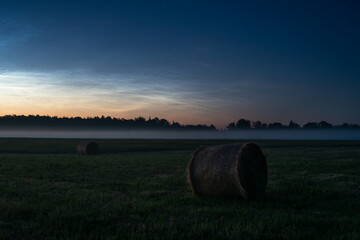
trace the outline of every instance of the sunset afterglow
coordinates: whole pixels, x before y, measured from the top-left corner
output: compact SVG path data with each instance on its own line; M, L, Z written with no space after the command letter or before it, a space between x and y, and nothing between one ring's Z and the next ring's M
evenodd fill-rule
M335 123L348 122L359 123L360 113L358 57L360 37L356 30L359 20L357 12L349 5L329 3L325 6L319 3L293 3L293 8L281 3L277 6L268 3L222 3L214 1L205 2L144 1L140 4L132 1L111 1L106 4L88 1L64 2L57 4L51 2L31 1L20 4L9 1L0 8L0 115L13 114L36 114L54 116L110 116L119 118L158 117L187 124L213 124L221 128L242 117L253 120L287 122L294 120L300 123L325 120Z

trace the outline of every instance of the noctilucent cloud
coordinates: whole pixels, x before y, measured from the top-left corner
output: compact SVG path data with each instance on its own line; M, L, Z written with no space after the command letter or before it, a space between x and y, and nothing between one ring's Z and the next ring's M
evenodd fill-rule
M11 114L32 114L66 116L92 116L101 115L126 118L155 116L185 123L213 124L220 128L240 118L270 122L277 121L285 123L291 120L301 123L324 120L334 123L350 122L360 124L360 3L356 1L163 1L158 0L100 1L12 1L1 1L0 10L0 115Z

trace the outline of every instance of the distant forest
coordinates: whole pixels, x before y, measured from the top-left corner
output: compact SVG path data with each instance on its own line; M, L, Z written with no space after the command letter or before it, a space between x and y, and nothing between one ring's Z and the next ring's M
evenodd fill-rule
M138 117L134 119L115 118L102 116L103 117L89 117L85 118L77 117L59 117L55 116L53 117L47 116L31 115L27 116L21 115L8 115L0 117L0 129L100 129L98 130L107 129L132 130L133 129L160 130L209 130L216 131L217 129L212 125L209 126L205 125L182 125L177 122L169 122L167 119L151 118L146 119L142 117Z
M309 129L331 129L335 128L340 129L360 129L360 125L356 124L342 123L344 124L338 125L334 125L325 121L317 122L309 122L301 126L297 123L292 121L290 121L288 125L284 125L284 124L278 122L270 123L264 123L260 121L252 122L249 120L243 119L239 119L236 123L234 122L230 123L227 127L227 130L231 130L230 131L234 130L255 129Z
M103 116L99 117L89 117L85 118L77 117L66 117L30 115L26 116L22 115L6 115L0 117L0 129L100 129L107 129L130 130L136 129L147 130L208 130L215 131L217 130L214 125L182 125L177 122L170 122L165 119L153 118L149 117L148 119L141 117L130 119L107 117ZM310 122L301 126L297 123L292 121L287 125L278 122L270 123L264 123L260 121L253 122L246 119L240 119L236 122L230 123L225 129L229 131L251 129L360 129L360 125L354 124L344 123L340 125L333 125L325 121L317 122Z

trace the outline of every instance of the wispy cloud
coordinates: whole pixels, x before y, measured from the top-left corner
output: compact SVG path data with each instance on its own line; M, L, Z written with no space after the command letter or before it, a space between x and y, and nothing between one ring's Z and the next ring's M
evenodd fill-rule
M88 116L105 114L119 117L150 116L165 117L169 119L187 122L209 123L210 118L215 120L226 112L226 107L231 101L235 94L241 90L241 84L237 84L230 87L226 85L213 83L204 84L190 81L181 84L177 81L166 80L158 78L144 80L142 75L119 74L107 75L90 75L83 69L69 71L61 71L48 73L40 72L3 72L0 76L0 106L4 114L16 113L21 114L37 113L55 115L73 115Z
M5 50L27 41L28 40L36 36L40 33L39 29L35 28L35 27L23 22L22 22L12 19L6 18L8 19L4 19L0 20L0 50Z

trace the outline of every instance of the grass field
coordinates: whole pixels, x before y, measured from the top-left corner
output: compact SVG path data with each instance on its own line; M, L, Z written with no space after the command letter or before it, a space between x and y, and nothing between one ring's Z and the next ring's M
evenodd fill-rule
M76 156L74 152L77 140L0 139L0 239L259 239L360 239L360 142L320 141L256 141L268 155L269 180L266 199L255 201L244 201L239 199L200 198L192 195L186 180L186 168L192 152L201 145L210 145L234 142L217 140L212 141L182 140L98 140L101 152L98 156Z

